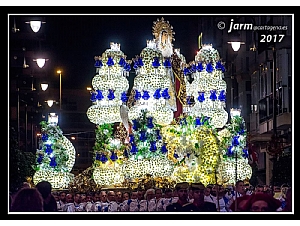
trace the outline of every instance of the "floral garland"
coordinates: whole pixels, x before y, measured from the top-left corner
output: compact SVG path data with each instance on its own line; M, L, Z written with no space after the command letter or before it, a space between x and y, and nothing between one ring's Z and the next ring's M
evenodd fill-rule
M119 139L115 139L114 136L113 128L112 124L107 123L103 123L105 124L98 125L95 131L96 136L95 140L95 144L93 148L94 152L94 167L97 167L102 165L109 161L111 163L116 162L121 163L125 148L127 147L121 143Z
M67 154L66 149L63 144L64 135L62 131L58 125L52 125L45 121L40 121L41 129L42 134L40 142L39 146L40 146L36 153L36 164L33 168L37 171L42 170L49 170L59 172L68 172L67 162L69 158Z

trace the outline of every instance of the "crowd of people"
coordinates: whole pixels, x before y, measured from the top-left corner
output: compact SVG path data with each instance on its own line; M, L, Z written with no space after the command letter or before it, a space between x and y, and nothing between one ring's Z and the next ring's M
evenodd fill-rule
M71 193L67 191L53 191L51 185L48 181L42 181L32 187L29 185L24 186L15 194L10 196L9 208L10 212L255 212L259 211L270 212L292 212L292 188L286 184L280 186L270 190L270 186L258 185L254 187L241 181L237 181L234 187L210 184L205 186L201 183L190 183L185 182L177 183L174 189L168 188L164 189L160 188L140 189L136 190L105 189L95 192L80 193L80 192Z

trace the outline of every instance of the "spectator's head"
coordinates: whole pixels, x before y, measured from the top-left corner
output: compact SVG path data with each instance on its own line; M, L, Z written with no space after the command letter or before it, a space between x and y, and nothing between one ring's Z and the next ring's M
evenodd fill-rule
M25 188L27 187L20 189L15 195L12 200L11 208L10 211L15 212L40 212L44 211L43 206L43 198L40 192L35 188Z
M233 201L231 205L230 204L230 209L234 212L238 212L243 211L244 208L243 207L246 203L247 201L250 197L250 195L242 195L244 196L237 197L237 199ZM237 205L236 203L237 201Z
M115 192L112 190L111 190L107 192L107 201L116 201Z
M199 200L203 199L204 195L205 186L201 183L192 183L190 187L190 188L192 192L192 196L194 200Z
M277 209L281 206L281 202L277 199L270 195L265 193L259 193L257 194L252 194L247 201L243 207L243 211L250 212L276 212Z
M189 184L186 182L180 182L182 183L178 183L175 185L175 189L177 192L178 198L183 201L186 201L188 198Z
M43 198L44 199L45 199L50 195L51 195L52 190L52 186L50 182L46 181L41 181L37 183L36 186L36 187L41 194Z
M151 189L147 189L145 195L144 194L145 200L149 200L148 201L154 198L155 198L155 189L149 188Z
M167 198L172 198L173 196L173 190L169 188L166 188L164 192L164 197Z

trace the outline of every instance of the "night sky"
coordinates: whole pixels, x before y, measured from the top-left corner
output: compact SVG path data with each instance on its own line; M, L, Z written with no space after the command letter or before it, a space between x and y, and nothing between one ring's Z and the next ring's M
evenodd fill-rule
M152 30L153 22L163 17L165 21L168 21L173 28L175 41L173 41L174 48L180 48L182 54L186 57L187 61L193 60L198 48L198 37L199 35L197 23L199 16L177 15L153 15L149 16L139 15L86 15L81 14L77 15L44 15L46 23L42 24L40 32L44 32L46 40L42 44L42 48L51 52L48 62L46 61L49 78L58 81L57 76L55 72L57 68L62 69L62 83L64 88L84 88L91 85L92 78L95 74L94 59L94 55L101 55L106 49L110 49L110 42L119 43L122 50L129 60L141 53L142 49L146 47L146 40L152 40L154 37Z

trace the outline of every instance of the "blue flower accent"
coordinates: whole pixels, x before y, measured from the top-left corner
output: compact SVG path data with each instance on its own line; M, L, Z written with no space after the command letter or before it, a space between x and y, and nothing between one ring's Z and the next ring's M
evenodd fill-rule
M202 122L203 126L204 124L207 125L209 124L209 121L210 117L206 116L204 116Z
M115 99L114 90L110 89L109 88L109 92L107 97L110 101L111 100Z
M238 140L239 136L234 136L232 142L233 147L234 146L238 146L239 145L239 141Z
M177 159L178 158L179 158L178 154L176 153L174 153L173 157Z
M102 154L100 160L103 164L104 163L108 161L108 159L105 154Z
M167 68L171 68L171 65L170 58L166 58L164 62L164 67Z
M199 94L198 98L197 98L200 103L201 101L201 103L205 101L205 98L204 93L206 92L200 92L199 90L198 94Z
M97 90L97 92L96 99L101 101L104 97L101 90Z
M131 144L134 143L135 139L133 134L130 134L129 137L129 141Z
M161 97L160 90L161 92L161 88L158 88L153 95L153 96L155 99L159 99Z
M118 158L114 151L112 151L110 158L112 161L116 161Z
M128 98L125 91L123 93L122 91L121 98L122 102L126 102L128 99Z
M201 126L202 125L200 117L196 117L195 120L195 125L197 126Z
M112 57L109 56L106 64L109 66L109 67L114 65L114 61L113 61Z
M46 152L49 156L52 152L53 154L53 148L52 150L51 144L46 144L45 154Z
M220 101L224 101L225 103L226 99L225 90L221 90L219 95L218 98Z
M192 96L187 96L187 103L188 105L192 105L191 99L192 100L193 99Z
M134 95L135 100L139 100L141 97L141 93L137 90L135 90L135 97Z
M143 90L143 94L142 99L147 100L150 98L149 91Z
M150 144L150 150L151 152L155 152L157 149L156 145L156 141L151 141Z
M160 65L159 61L159 57L154 57L154 61L153 61L152 65L154 68L158 68Z
M165 99L170 99L170 96L168 92L168 88L167 88L163 90L162 93L162 97Z
M222 61L218 61L216 64L216 68L215 66L216 70L222 70L222 72L225 72L225 68L221 62Z
M102 60L98 60L100 59L96 60L95 61L94 67L99 68L101 68L103 65Z
M212 73L214 69L211 63L208 63L206 66L206 70L208 73Z
M124 68L124 70L129 72L131 69L131 65L130 64L126 62L123 68Z
M164 154L166 154L168 151L165 144L163 145L162 145L161 149L161 153Z
M214 101L217 99L216 90L211 90L210 93L211 93L210 98L213 102Z
M147 140L146 131L141 130L140 133L140 139L139 137L140 141L142 141L143 142Z
M91 100L93 102L95 102L97 100L96 95L97 93L96 92L92 92L91 95L90 101Z
M133 124L132 128L136 131L137 131L140 126L139 121L138 123L137 119L134 119L132 120Z
M203 71L203 67L202 62L198 62L197 67L196 65L196 70L199 72Z
M140 67L144 66L144 65L143 61L141 57L138 57L138 61L137 59L138 63L139 68Z
M96 157L94 158L99 161L100 161L100 159L101 155L98 153L96 153Z
M234 154L234 150L233 152L232 146L231 146L227 148L227 155L228 157L232 157Z
M43 133L41 138L43 142L46 142L48 139L48 134Z
M135 146L137 145L132 144L131 148L130 153L135 155L138 151L137 147Z
M43 155L40 153L39 152L37 160L38 164L41 164L43 160Z
M158 129L156 130L154 131L156 131L157 139L157 140L161 140L162 138L160 134L160 130Z
M188 69L186 66L183 70L184 75L186 76L186 75L191 73L189 69Z
M245 149L243 149L243 152L242 157L247 158L248 158L249 154L248 156L248 151L245 147Z
M54 168L55 167L57 166L57 161L56 163L55 157L51 157L53 158L49 158L51 159L49 165Z
M126 63L124 58L122 57L121 57L118 64L123 67L124 67L125 63Z
M151 129L154 127L153 120L153 118L152 117L148 117L147 120L147 127Z
M186 118L182 118L180 121L180 125L187 125L187 123Z
M190 70L191 73L195 73L197 69L196 70L196 65L194 64L192 64Z
M138 61L136 60L134 60L134 64L133 68L136 69L140 66L138 66Z

